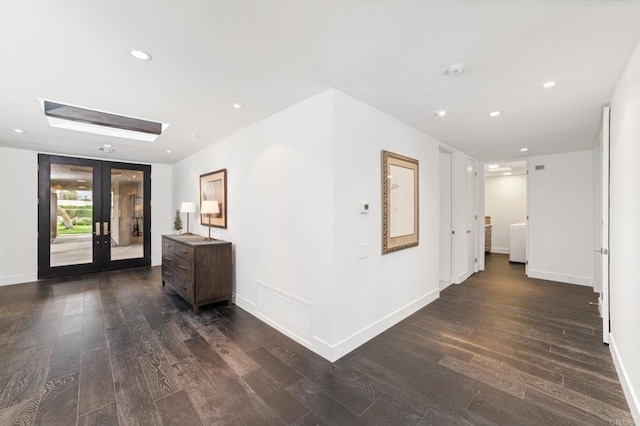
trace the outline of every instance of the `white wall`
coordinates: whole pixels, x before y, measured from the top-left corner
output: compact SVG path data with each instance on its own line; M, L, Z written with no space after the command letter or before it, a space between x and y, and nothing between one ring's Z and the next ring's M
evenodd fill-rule
M439 141L365 104L336 91L334 97L333 187L334 240L333 249L334 280L336 285L334 320L334 357L338 358L432 301L439 296L439 183ZM381 150L387 150L419 160L419 246L382 255L381 219L382 214L381 185ZM365 215L359 213L358 205L359 200L370 201L371 212ZM368 244L368 256L362 259L358 258L359 244Z
M163 164L152 164L151 169L151 213L152 211L151 226L152 243L151 254L151 262L152 266L162 265L161 239L163 234L172 234L173 222L176 208L172 206L172 166Z
M213 236L233 242L235 253L235 300L238 305L328 359L335 360L438 297L439 293L439 143L434 139L340 92L329 90L291 107L216 143L176 164L173 171L173 207L177 207L181 201L198 201L198 175L224 168L228 170L228 230L213 229ZM381 150L389 150L420 160L420 245L382 256L381 215ZM463 193L461 227L466 229L466 156L456 153L460 160L462 179L456 186ZM359 202L369 202L369 214L360 214ZM208 231L196 222L192 230L203 235Z
M491 253L499 253L508 254L510 247L510 224L521 223L526 222L526 192L527 180L526 175L512 175L510 176L493 176L485 178L485 215L491 217L492 231L492 244Z
M440 205L439 226L439 259L439 279L441 283L441 290L451 283L452 273L452 236L451 232L453 228L452 215L452 154L448 152L439 151L439 184L440 192L439 201Z
M37 237L38 231L37 220L38 214L37 195L38 191L37 172L37 152L0 147L0 198L1 202L0 211L0 285L6 285L33 281L37 280Z
M2 203L0 210L0 286L35 281L37 277L37 210L38 178L37 157L39 152L0 147L0 180L13 184L0 186L0 199ZM152 164L152 265L161 265L161 234L170 232L172 226L171 199L171 166Z
M332 319L335 309L333 302L343 296L334 287L332 268L333 233L332 118L332 91L326 91L280 112L240 131L175 164L173 172L173 211L184 201L199 202L199 175L227 168L228 229L212 228L212 236L233 242L234 251L234 291L236 304L274 326L313 350L330 358L332 349L325 344L333 341ZM200 225L197 214L192 222L191 232L207 235L208 229Z
M636 424L640 424L640 364L637 359L640 352L640 275L638 271L638 255L640 251L640 188L638 176L640 153L640 42L636 48L615 90L611 105L610 189L610 296L611 328L610 345L621 381Z
M594 236L594 175L592 151L581 151L554 155L533 157L529 158L529 231L529 266L528 273L530 277L583 285L593 286L594 274L593 240ZM545 170L535 170L538 165L543 165Z

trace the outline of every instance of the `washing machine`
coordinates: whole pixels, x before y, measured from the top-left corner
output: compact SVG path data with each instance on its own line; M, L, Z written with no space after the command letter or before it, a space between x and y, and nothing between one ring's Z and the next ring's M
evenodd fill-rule
M527 227L526 223L518 223L510 225L510 253L509 258L510 262L525 263L526 259L526 245Z

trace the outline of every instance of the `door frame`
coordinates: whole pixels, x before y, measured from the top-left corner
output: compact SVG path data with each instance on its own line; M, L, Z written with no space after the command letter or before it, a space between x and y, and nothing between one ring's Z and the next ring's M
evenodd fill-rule
M45 154L38 154L38 279L60 277L108 270L147 266L151 265L151 165L123 163L101 160ZM92 187L93 194L92 235L93 259L91 263L50 267L50 226L51 222L50 191L51 163L92 167L94 171ZM110 235L112 226L110 216L111 202L111 168L131 170L139 170L144 173L143 186L143 258L115 260L110 259L111 252ZM105 221L109 232L105 235L103 231Z
M609 217L610 211L610 106L603 107L602 130L602 181L598 183L601 185L602 202L601 243L601 247L597 248L600 252L600 259L602 266L602 292L599 300L603 325L603 343L609 344L610 326L610 304L609 263L609 233L610 221Z

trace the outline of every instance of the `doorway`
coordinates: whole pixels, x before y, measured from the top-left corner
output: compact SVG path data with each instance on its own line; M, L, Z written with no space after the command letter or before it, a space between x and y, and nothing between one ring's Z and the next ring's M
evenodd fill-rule
M151 248L150 221L151 166L145 165L113 162L40 154L38 158L39 165L38 222L38 279L150 265Z
M508 261L514 267L522 264L522 270L525 271L527 256L527 202L528 186L527 172L528 164L526 160L519 161L497 162L485 164L485 242L484 246L485 258L489 256L500 257L508 257ZM486 265L495 265L497 262L490 262Z

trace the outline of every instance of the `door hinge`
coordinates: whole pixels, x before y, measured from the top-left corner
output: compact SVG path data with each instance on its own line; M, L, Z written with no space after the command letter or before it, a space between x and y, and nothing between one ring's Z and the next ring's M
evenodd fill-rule
M526 260L525 263L525 265L528 265L528 260Z
M529 220L529 216L527 214L526 219L527 220Z
M474 260L474 263L478 263L478 261L477 256Z
M477 214L476 216L475 214L475 220L479 219L478 218Z
M455 235L455 230L452 230L451 234L454 235Z
M475 176L477 177L478 176L478 172L475 172Z

